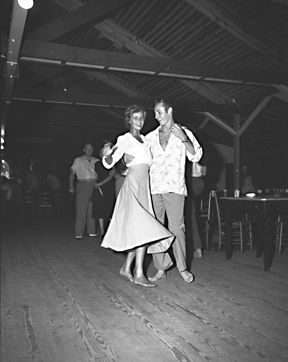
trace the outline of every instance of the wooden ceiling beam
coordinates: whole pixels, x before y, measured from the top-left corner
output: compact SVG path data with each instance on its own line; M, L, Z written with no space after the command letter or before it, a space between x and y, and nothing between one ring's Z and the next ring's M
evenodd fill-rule
M4 75L5 81L3 89L3 104L1 104L2 111L1 114L1 137L5 137L5 130L7 121L9 117L8 114L10 109L10 105L12 101L15 84L16 79L19 78L19 68L18 64L20 49L22 41L28 10L22 8L19 4L17 0L14 0L12 7L12 14L10 26L9 37L7 44L7 52L6 61L4 65Z
M101 33L104 37L113 42L115 46L121 49L123 46L129 50L133 53L137 55L151 56L163 58L169 58L164 54L163 54L156 49L150 46L140 39L135 37L134 35L123 28L110 19L108 19L95 26ZM241 108L241 106L236 102L221 91L212 85L194 81L181 79L180 82L190 89L199 94L200 94L214 103L237 105Z
M288 103L288 98L287 94L285 94L281 92L274 94L274 97L278 98L287 103Z
M267 0L269 1L281 3L287 5L288 5L288 0Z
M131 0L96 0L98 1L93 1L72 11L57 19L29 33L27 38L33 40L50 41L62 39L80 29L84 27L91 27L92 25L102 21L111 15L113 12L123 8L133 1Z
M108 85L114 89L118 90L119 91L124 95L130 97L134 97L149 98L148 95L143 92L142 92L121 80L116 77L106 73L102 72L98 72L87 70L82 70L82 73L86 75L88 79L97 79Z
M134 36L125 29L121 27L110 19L108 19L103 22L94 25L94 28L101 32L103 36L114 43L114 45L120 49L124 46L133 53L139 55L143 55L161 57L166 57L157 50L148 45L140 39L139 39ZM209 84L209 87L207 84L188 80L180 80L187 87L215 103L236 105L240 108L242 107L234 100L229 97L218 89ZM74 0L73 2L65 0L52 0L59 6L70 12L81 6L81 1Z
M239 136L241 136L249 126L255 119L259 114L266 106L270 101L272 99L273 95L270 95L263 99L261 102L250 115L242 126L238 132Z
M177 60L127 54L74 47L62 44L51 43L26 40L23 45L20 55L21 60L30 61L34 61L40 63L51 63L57 65L68 65L83 68L98 69L113 71L117 71L136 74L153 75L176 78L174 79L194 79L198 81L220 82L224 82L249 85L261 85L288 84L288 73L251 70L248 70L224 66L220 66ZM2 53L5 52L5 44L3 44Z
M7 41L7 51L6 62L4 70L5 85L4 88L4 101L9 103L12 99L12 96L14 87L15 79L19 78L19 74L18 63L21 44L28 11L24 9L19 5L17 0L14 0L13 3L12 15L9 34L9 38Z
M231 127L225 123L222 119L217 116L214 115L209 112L204 112L203 114L206 116L213 122L229 133L234 136L236 136L237 132Z
M277 88L280 92L281 93L274 94L274 96L288 103L288 86L281 85L277 86L275 84L275 88Z
M154 106L154 99L146 98L123 97L104 95L81 93L63 92L52 90L29 89L21 85L16 85L14 94L13 101L28 101L52 103L77 105L110 108L110 109L117 108L126 108L132 104L140 104L148 110L153 110ZM180 103L174 105L189 112L201 112L206 111L218 114L234 114L239 111L235 106L213 104L205 103L206 104L196 103Z

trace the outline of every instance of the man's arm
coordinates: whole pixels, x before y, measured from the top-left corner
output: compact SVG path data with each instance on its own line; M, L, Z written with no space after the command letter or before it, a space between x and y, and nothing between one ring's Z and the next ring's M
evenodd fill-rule
M72 169L71 169L69 177L69 192L73 194L75 192L74 183L75 174L76 174L74 170Z
M110 170L109 175L100 182L96 182L94 186L95 188L99 188L100 187L111 180L112 180L115 174L115 170L114 168Z
M179 124L175 123L171 126L170 130L173 135L182 141L185 146L187 152L187 156L190 161L194 162L198 162L201 158L203 153L202 148L196 139L191 131L185 127L184 127Z
M188 136L186 135L187 136L183 139L182 140L183 144L185 145L186 149L190 154L194 156L195 154L196 156L196 151L194 145Z
M203 150L201 146L191 131L187 129L185 129L184 133L185 131L186 138L183 140L182 141L186 148L187 154L188 159L193 162L197 162L201 159L203 154Z

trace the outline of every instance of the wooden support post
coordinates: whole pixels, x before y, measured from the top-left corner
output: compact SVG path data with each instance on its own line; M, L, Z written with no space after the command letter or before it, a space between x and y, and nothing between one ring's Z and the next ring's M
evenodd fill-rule
M238 114L234 115L234 131L235 129L236 133L234 136L234 190L240 190L240 140L239 131L238 133L240 126L240 116L241 115Z

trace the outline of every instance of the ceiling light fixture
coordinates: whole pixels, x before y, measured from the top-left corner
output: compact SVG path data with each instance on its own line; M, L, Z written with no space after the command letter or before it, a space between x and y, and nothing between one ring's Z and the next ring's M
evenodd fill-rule
M226 83L239 84L243 83L243 81L236 80L230 79L224 79L216 78L206 77L202 79L208 81L213 81Z
M178 74L163 72L159 72L158 75L161 76L173 77L177 78L192 79L192 80L195 79L197 80L203 78L200 76L196 76L184 74Z
M124 72L133 73L146 74L153 75L157 73L154 71L145 70L137 69L122 68L118 67L115 67L111 66L113 67L108 67L108 70L122 71Z
M18 0L18 3L20 7L26 10L28 10L32 8L34 4L34 1L32 0Z
M61 64L63 63L59 60L47 59L31 57L27 56L21 56L20 59L26 61L33 61L41 63L56 64L62 65Z
M91 68L100 69L104 69L105 67L106 66L91 64L83 63L79 63L67 61L65 64L66 65L78 67Z

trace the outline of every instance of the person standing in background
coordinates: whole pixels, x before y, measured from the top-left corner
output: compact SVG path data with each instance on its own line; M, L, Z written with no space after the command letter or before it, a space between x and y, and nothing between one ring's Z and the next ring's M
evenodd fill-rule
M61 183L60 177L56 174L58 173L54 172L54 168L52 167L49 171L47 175L46 181L49 185L52 191L55 192L59 192L63 190L62 181Z
M75 233L76 239L83 239L86 229L87 234L92 237L97 236L95 229L95 221L92 217L92 203L90 200L95 183L97 180L97 174L95 170L95 163L100 160L93 157L94 150L91 143L86 143L83 150L84 154L85 155L75 158L71 168L69 179L69 192L73 194L75 193L74 182L75 176L77 177L76 194L76 210Z
M93 205L92 208L92 216L95 220L96 224L96 230L99 240L103 238L112 215L115 202L115 192L114 179L115 171L114 166L112 169L108 170L103 166L102 162L96 162L96 172L98 177L97 181L94 185L94 188L91 199ZM99 227L100 234L98 234L98 225ZM100 153L100 159L102 156Z
M256 192L259 186L255 179L248 170L248 166L244 165L241 170L240 179L240 192L242 196L244 196L248 193L251 192Z
M205 189L205 183L203 179L207 173L207 167L196 162L192 162L191 167L188 167L187 172L188 193L187 206L188 213L187 217L190 222L191 228L192 233L191 233L194 251L194 257L202 257L202 243L200 234L199 229L199 219L201 216L201 196Z
M34 192L36 194L39 192L40 188L41 179L41 175L39 171L39 168L38 163L32 163L30 166L28 172L27 170L26 179L27 189Z

